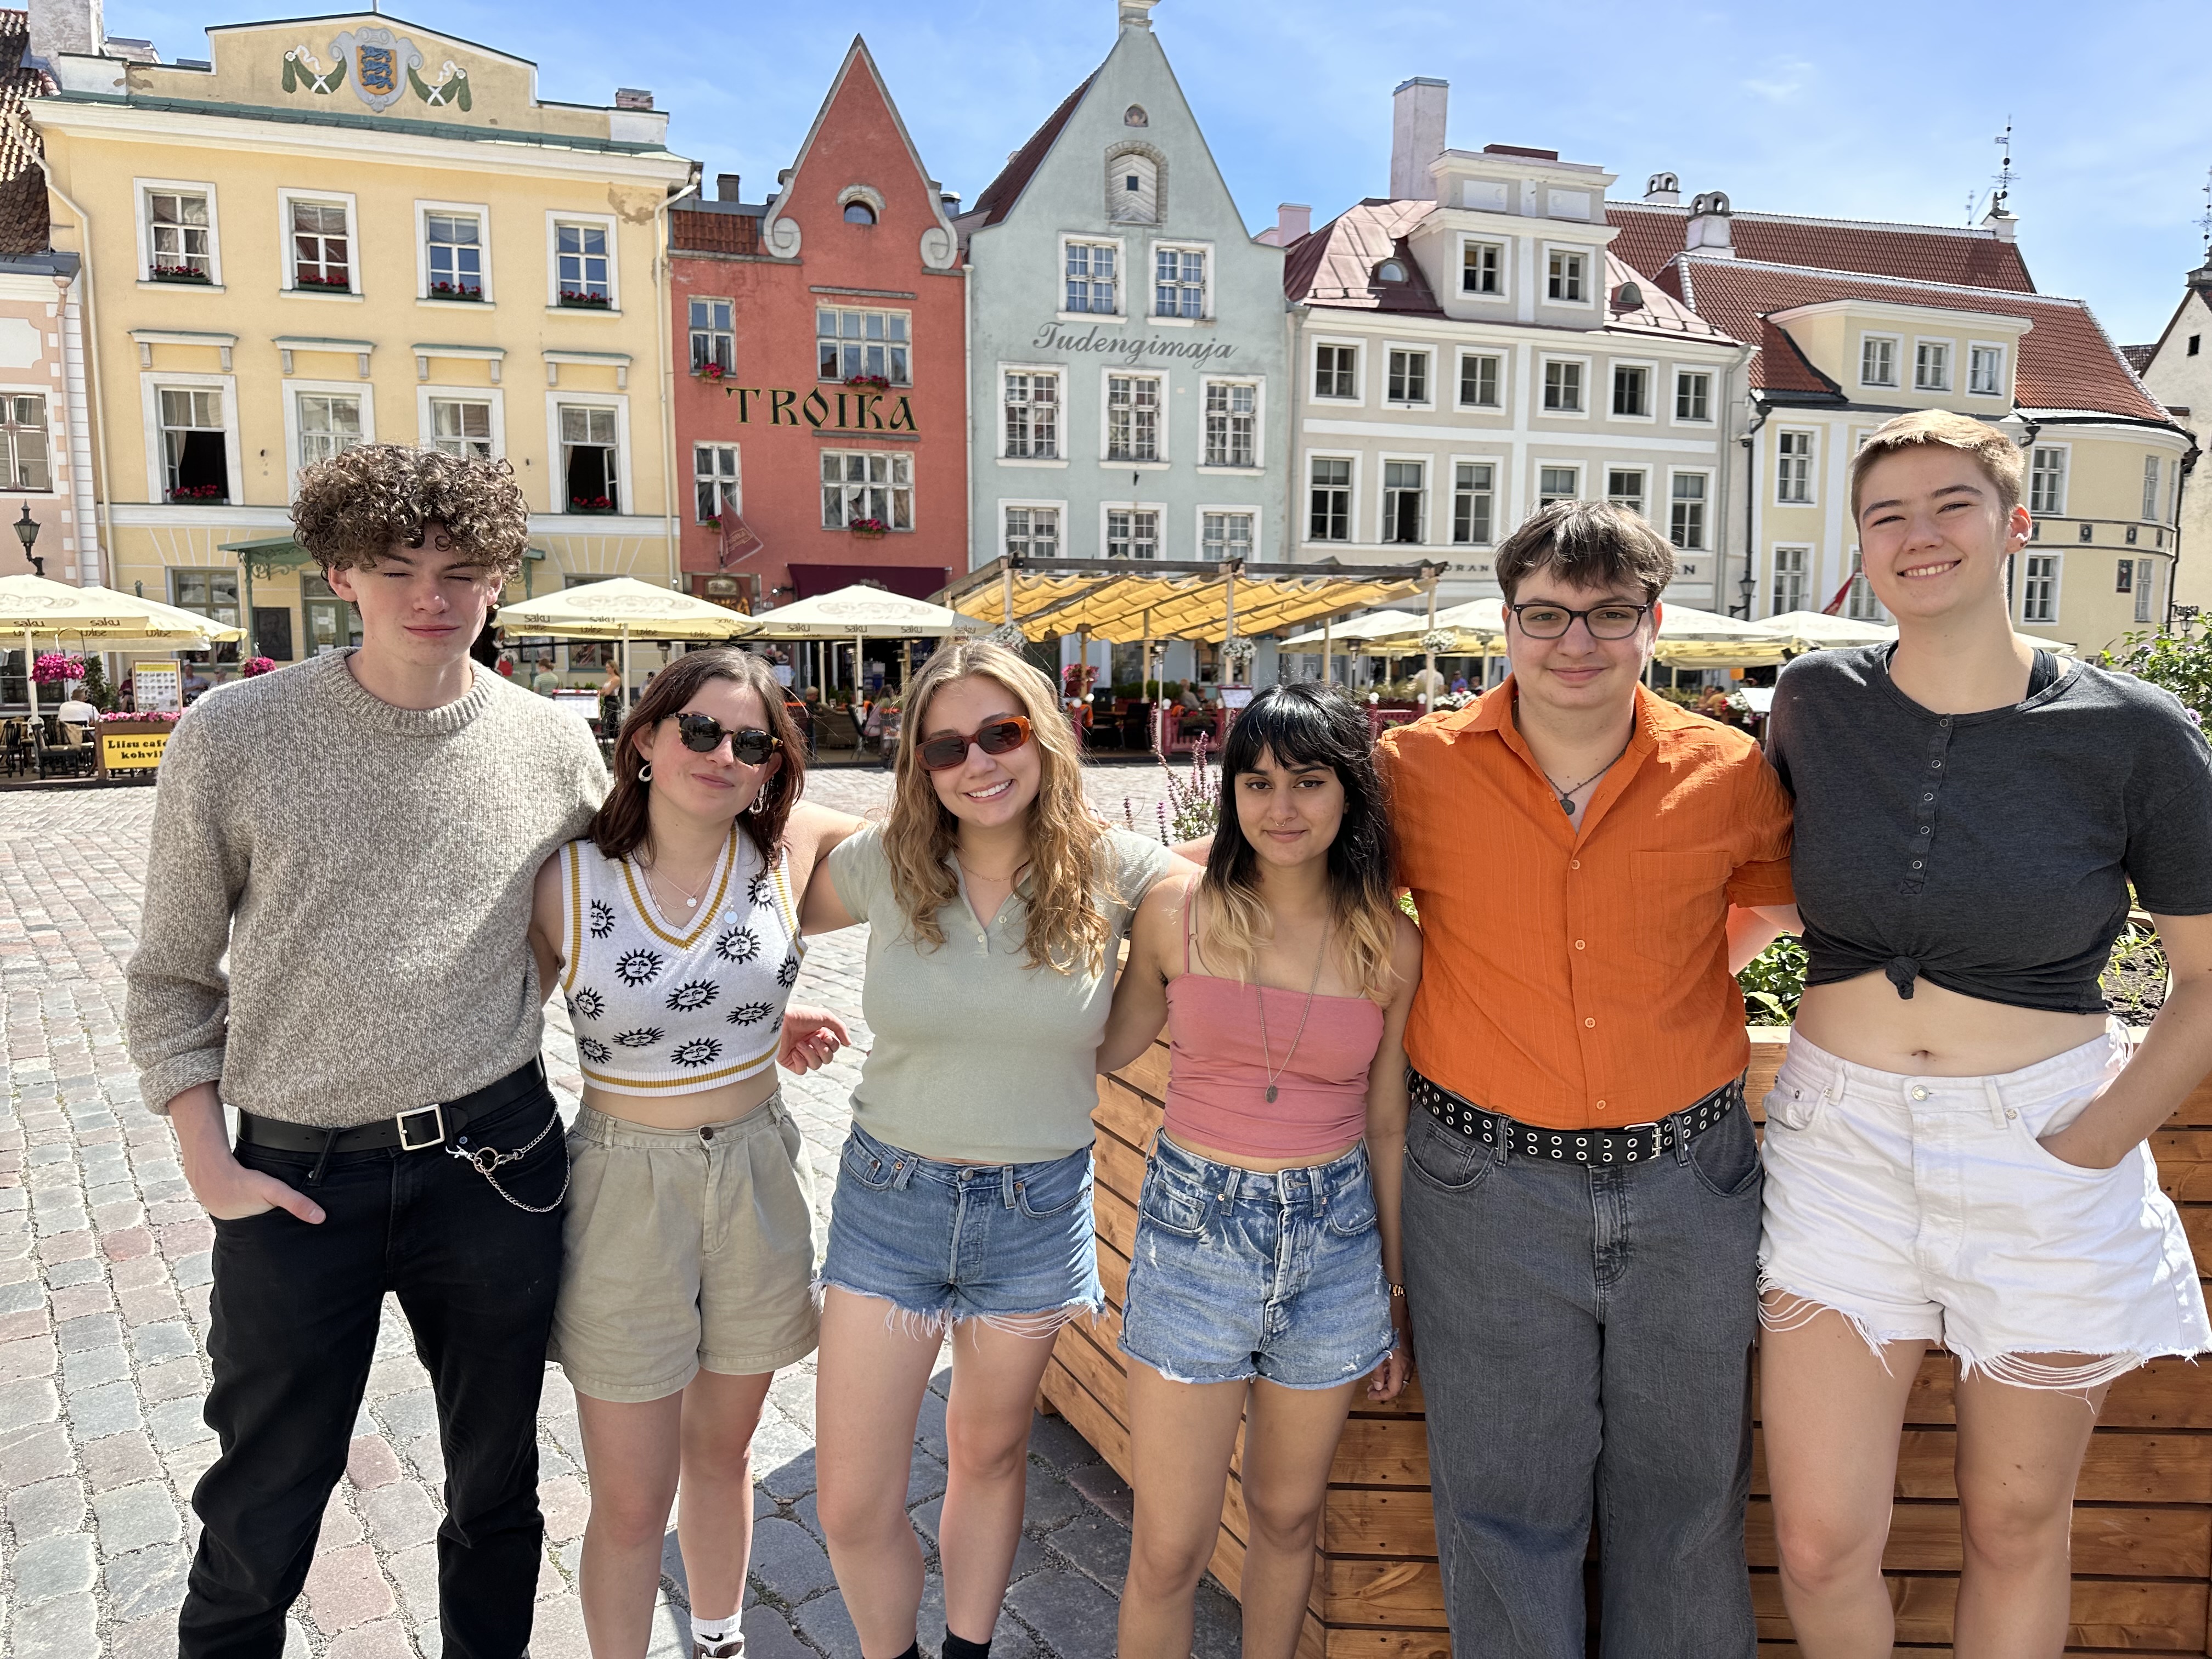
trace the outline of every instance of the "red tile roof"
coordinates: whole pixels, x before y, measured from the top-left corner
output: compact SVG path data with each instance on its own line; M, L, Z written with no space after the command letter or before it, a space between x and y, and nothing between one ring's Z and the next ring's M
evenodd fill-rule
M762 252L760 232L762 219L761 214L700 211L677 208L669 212L670 251L676 253L697 252L755 256Z
M2166 412L2148 392L2083 301L1999 290L1887 280L1850 273L1692 256L1683 256L1676 265L1684 297L1705 318L1737 338L1758 340L1762 348L1751 362L1751 385L1767 391L1841 394L1789 343L1781 329L1766 319L1774 313L1814 303L1851 299L2013 316L2032 323L2021 342L2014 400L2022 410L2092 411L2164 422Z
M21 63L29 46L27 11L0 9L0 258L45 252L51 246L48 199L44 175L35 163L41 149L40 138L26 110L27 100L56 90L51 78Z
M1005 167L979 196L973 208L962 219L980 227L998 224L1006 217L1049 151L1097 76L1096 71L1070 93L1021 149L1014 152Z
M2032 294L2035 287L2017 245L1986 229L1848 221L1738 211L1731 216L1731 238L1737 257L1753 261ZM1639 271L1654 276L1684 250L1689 210L1660 204L1607 202L1607 221L1620 230L1611 250Z

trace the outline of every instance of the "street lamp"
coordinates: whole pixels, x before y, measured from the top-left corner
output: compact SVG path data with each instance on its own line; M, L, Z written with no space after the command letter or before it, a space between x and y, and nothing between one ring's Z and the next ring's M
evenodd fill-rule
M1756 574L1751 560L1747 556L1744 571L1739 581L1743 617L1747 620L1751 620L1757 585Z
M40 532L41 526L31 516L27 501L21 503L21 515L12 526L27 561L32 565L36 574L43 579L45 574L42 558L33 553L33 549Z

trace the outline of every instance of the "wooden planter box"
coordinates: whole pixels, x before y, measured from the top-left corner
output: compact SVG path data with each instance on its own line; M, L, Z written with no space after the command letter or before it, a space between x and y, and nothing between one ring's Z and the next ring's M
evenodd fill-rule
M2212 1370L2166 1359L2125 1376L2113 1386L2085 1460L2074 1518L2071 1654L2212 1654L2207 1596L2212 1594ZM1359 1395L1337 1451L1300 1655L1303 1659L1449 1659L1430 1495L1419 1370L1398 1401L1376 1409ZM1065 1328L1043 1382L1042 1395L1127 1480L1130 1471L1123 1368L1117 1345L1146 1152L1161 1121L1168 1050L1160 1043L1121 1073L1100 1079L1096 1143L1098 1261L1109 1309L1097 1322ZM1885 1559L1901 1653L1948 1654L1960 1552L1953 1467L1952 1361L1931 1352L1910 1399L1898 1480L1899 1503ZM2212 1261L2212 1081L2200 1086L2153 1142L2165 1188L2179 1204L2200 1266ZM1779 1592L1762 1444L1754 1428L1753 1493L1745 1539L1763 1658L1797 1654ZM1233 1466L1212 1570L1233 1595L1240 1587L1245 1524L1238 1474ZM1786 1049L1786 1033L1755 1032L1747 1092L1755 1114Z

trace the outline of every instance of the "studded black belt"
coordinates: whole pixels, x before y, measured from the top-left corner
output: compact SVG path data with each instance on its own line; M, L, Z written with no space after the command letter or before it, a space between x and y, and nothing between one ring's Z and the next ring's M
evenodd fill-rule
M1486 1146L1504 1147L1508 1157L1597 1167L1626 1165L1655 1160L1662 1153L1690 1141L1725 1118L1743 1103L1743 1079L1734 1079L1692 1105L1655 1121L1615 1128L1554 1130L1528 1125L1476 1104L1430 1080L1409 1066L1407 1075L1410 1097L1446 1128Z

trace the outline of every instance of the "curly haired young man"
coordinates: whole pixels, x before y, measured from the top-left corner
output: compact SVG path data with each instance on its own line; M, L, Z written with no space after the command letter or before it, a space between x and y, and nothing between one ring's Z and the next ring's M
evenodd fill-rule
M387 1291L398 1296L435 1388L447 1510L437 1538L444 1652L452 1659L517 1659L526 1651L543 1541L533 1432L560 1265L565 1144L539 1062L542 994L526 939L534 874L550 853L581 831L606 787L604 769L583 724L472 661L469 648L526 550L526 506L505 465L390 446L363 446L307 471L294 514L298 538L362 617L362 645L209 693L179 723L161 766L140 948L128 967L127 1039L147 1104L172 1119L185 1178L215 1223L207 1419L222 1449L192 1498L204 1525L179 1622L180 1659L277 1659L363 1395ZM235 1146L225 1130L224 1103L238 1110Z

